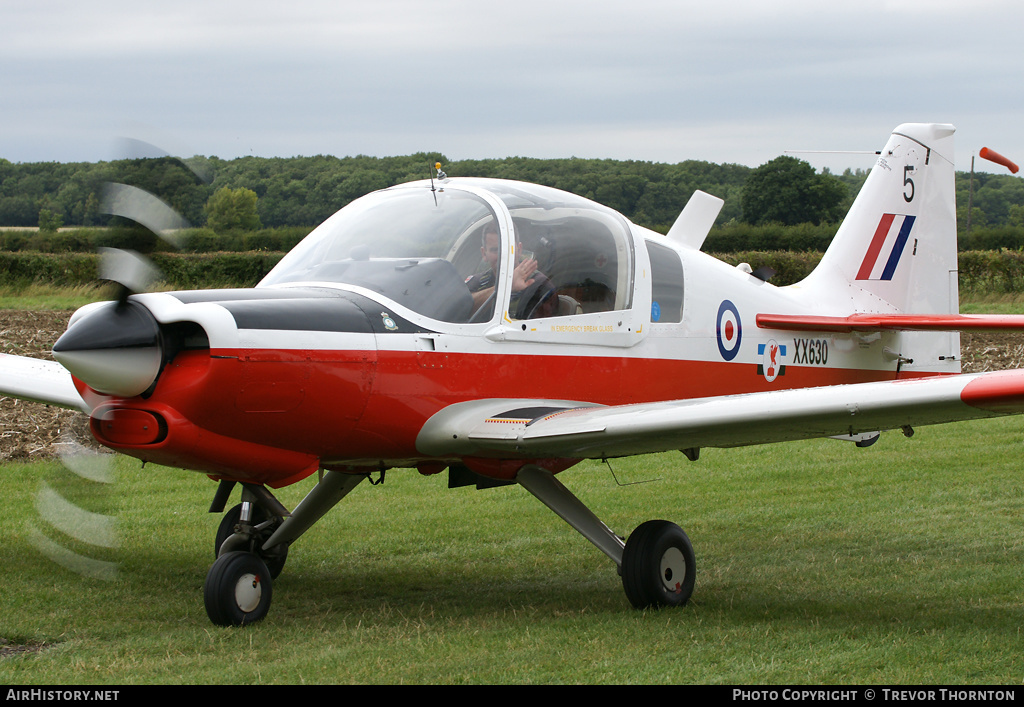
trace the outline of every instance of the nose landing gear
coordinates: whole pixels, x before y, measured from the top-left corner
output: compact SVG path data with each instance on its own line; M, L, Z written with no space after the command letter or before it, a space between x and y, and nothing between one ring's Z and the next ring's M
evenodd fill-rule
M204 601L209 619L217 625L234 626L252 623L265 618L270 606L273 580L282 572L289 546L369 475L327 471L291 513L264 487L243 483L242 503L227 512L218 529L216 547L218 558L209 571L204 587ZM222 481L210 509L211 512L223 512L235 482Z
M244 484L241 502L226 512L218 528L215 540L215 554L218 558L211 567L204 584L204 602L209 618L214 624L226 626L250 624L263 619L269 611L272 595L272 580L280 574L287 558L288 543L280 543L268 548L264 547L288 512L265 488ZM221 510L234 483L223 481L211 511Z

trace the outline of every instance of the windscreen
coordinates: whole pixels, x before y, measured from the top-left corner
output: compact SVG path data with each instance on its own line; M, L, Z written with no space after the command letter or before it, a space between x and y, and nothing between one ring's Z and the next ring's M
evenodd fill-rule
M495 215L485 201L472 194L453 189L405 188L373 193L351 203L312 232L269 273L259 286L301 282L350 284L372 290L414 311L442 321L466 322L475 316L473 298L465 282L479 266L483 231L496 223ZM472 258L455 257L461 253L470 253Z

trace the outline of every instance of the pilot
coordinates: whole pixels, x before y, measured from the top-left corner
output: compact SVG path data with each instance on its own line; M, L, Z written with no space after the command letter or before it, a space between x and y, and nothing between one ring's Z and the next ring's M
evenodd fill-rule
M512 294L509 310L510 316L515 319L537 318L553 314L557 308L557 298L554 287L543 273L537 270L537 260L530 254L513 269ZM494 226L485 228L481 253L490 268L485 272L471 276L466 282L473 296L474 312L478 312L494 294L501 251L499 234ZM516 252L523 252L521 242Z

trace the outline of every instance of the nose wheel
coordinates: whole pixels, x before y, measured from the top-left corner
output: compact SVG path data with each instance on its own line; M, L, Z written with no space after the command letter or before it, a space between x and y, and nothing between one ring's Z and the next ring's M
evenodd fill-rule
M272 596L272 581L266 565L256 554L240 551L232 551L221 555L209 570L204 586L204 603L209 618L214 624L224 626L239 626L257 622L265 617L269 609Z
M693 591L696 573L695 555L689 539L683 530L673 523L662 520L652 520L638 526L628 539L623 552L621 572L624 590L631 604L638 609L672 606L681 606L687 603Z

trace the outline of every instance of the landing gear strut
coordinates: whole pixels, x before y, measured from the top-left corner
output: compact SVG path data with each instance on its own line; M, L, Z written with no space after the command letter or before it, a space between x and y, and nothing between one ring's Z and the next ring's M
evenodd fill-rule
M277 578L283 570L287 558L288 544L281 544L267 550L262 549L263 544L268 540L283 520L279 517L273 517L260 506L242 503L233 507L224 515L217 532L215 540L215 556L218 557L231 551L251 552L259 556L266 564L272 578Z
M517 473L516 481L545 504L615 562L619 568L625 592L631 604L638 609L681 606L688 602L694 589L696 570L695 555L688 537L677 525L663 520L654 520L641 524L630 536L626 542L616 535L574 495L549 472L537 466L526 466Z

